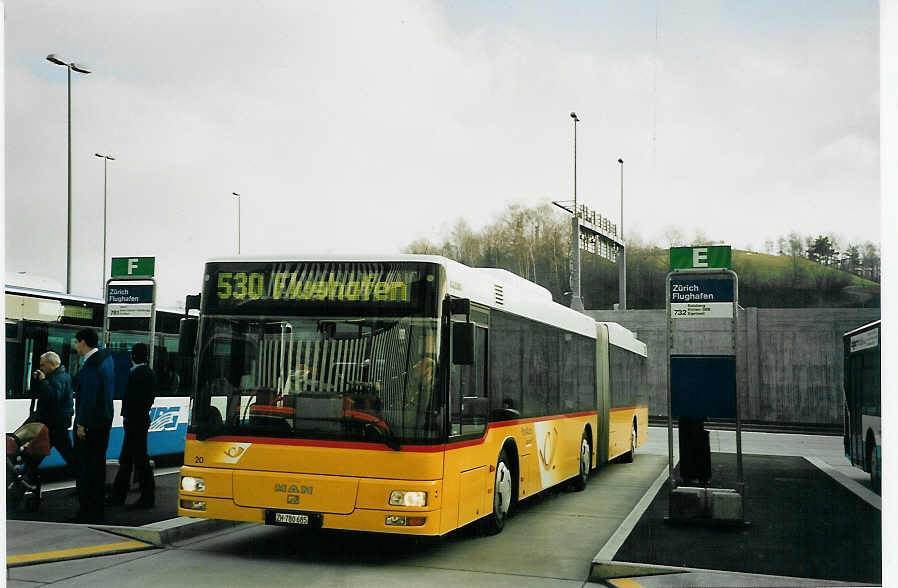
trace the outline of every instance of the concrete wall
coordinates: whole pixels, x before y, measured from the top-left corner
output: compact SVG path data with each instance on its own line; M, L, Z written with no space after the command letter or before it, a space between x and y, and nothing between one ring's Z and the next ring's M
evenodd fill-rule
M842 421L842 333L880 318L880 309L766 309L748 308L740 311L737 323L737 379L742 420L769 423L791 423L811 425L840 425ZM648 348L648 366L649 416L667 416L667 374L666 365L668 346L667 320L663 309L653 310L602 311L588 310L587 314L599 321L616 322L635 332ZM730 323L713 319L680 319L677 325L676 350L687 353L731 353L721 347L729 336L724 327Z

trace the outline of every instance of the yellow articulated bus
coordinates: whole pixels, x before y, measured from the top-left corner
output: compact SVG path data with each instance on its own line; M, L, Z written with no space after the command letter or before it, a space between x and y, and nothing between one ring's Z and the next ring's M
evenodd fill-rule
M601 323L552 301L548 290L503 270L468 267L439 256L401 255L386 257L212 260L206 264L199 319L184 319L181 338L195 353L194 394L179 487L179 515L294 526L439 536L477 520L487 534L501 531L510 510L520 501L563 482L582 490L593 467L614 458L630 461L647 434L646 348L631 332L617 324Z

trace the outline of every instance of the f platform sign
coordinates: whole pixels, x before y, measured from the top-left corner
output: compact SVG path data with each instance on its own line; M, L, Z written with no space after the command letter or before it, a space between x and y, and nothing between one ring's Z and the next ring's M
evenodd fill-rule
M672 247L669 251L669 262L671 271L697 269L731 269L732 259L731 246L699 246L697 247Z
M111 277L116 278L150 277L154 277L155 261L155 257L113 257L111 264Z

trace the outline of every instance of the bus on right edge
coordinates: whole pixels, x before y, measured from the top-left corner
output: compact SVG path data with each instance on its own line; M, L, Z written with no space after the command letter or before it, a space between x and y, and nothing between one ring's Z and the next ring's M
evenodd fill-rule
M844 358L844 401L845 405L844 440L846 455L852 463L870 474L873 491L881 493L881 460L882 456L881 441L881 401L880 364L881 320L878 320L843 334Z

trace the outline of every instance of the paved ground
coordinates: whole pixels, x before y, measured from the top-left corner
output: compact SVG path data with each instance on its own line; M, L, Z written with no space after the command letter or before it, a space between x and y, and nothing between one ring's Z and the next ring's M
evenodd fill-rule
M801 457L745 455L744 459L745 495L745 517L751 524L746 527L714 527L692 524L675 524L664 520L669 512L669 491L665 484L616 556L614 560L727 571L868 583L881 583L881 513ZM715 452L712 456L712 487L734 488L736 483L736 455Z
M156 502L154 508L143 510L130 510L122 506L105 506L105 519L102 524L126 526L139 526L177 517L177 493L178 475L175 467L157 471L156 479ZM7 520L47 522L65 522L73 518L78 510L78 500L73 481L60 481L45 483L42 504L37 512L7 512ZM127 499L128 503L136 501L140 493L133 488Z
M664 467L664 456L638 452L634 464L610 464L592 477L585 492L552 491L525 501L501 534L484 538L473 528L465 528L439 540L428 541L372 534L328 532L306 535L285 528L260 525L245 525L172 544L164 548L8 569L9 585L15 587L51 586L115 585L122 588L152 586L282 586L300 583L304 586L389 586L393 588L429 585L469 587L473 586L544 587L584 587L595 553L606 543Z
M282 586L300 583L305 586L388 586L392 588L427 585L466 587L477 585L516 587L584 586L595 554L610 553L609 561L621 547L656 493L645 491L666 480L667 428L650 427L648 442L637 452L635 464L611 464L593 476L585 492L549 492L525 504L499 536L485 537L465 528L438 541L417 541L399 537L335 532L304 535L288 529L258 525L243 525L172 543L161 549L144 548L138 551L7 569L10 587L113 585L123 588L151 586ZM845 462L839 437L758 433L744 433L745 455L802 455L848 484L853 494L877 509L878 498L862 486L866 475ZM620 576L604 585L623 588L666 586L774 586L829 585L828 581L690 570L675 570L672 574ZM8 534L7 555L14 555L29 550L72 547L71 543L113 545L126 539L83 526L10 520L9 525L19 527L15 537ZM711 435L713 452L735 451L735 433L715 430ZM789 541L782 541L782 549L790 549Z

